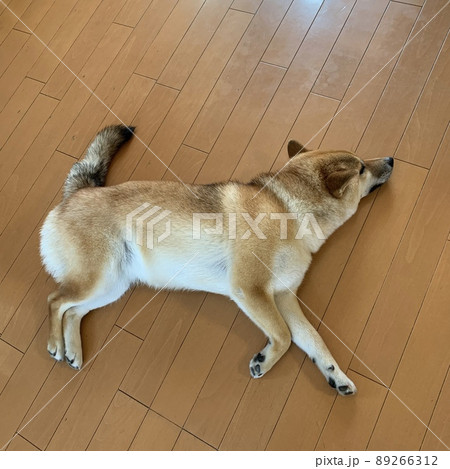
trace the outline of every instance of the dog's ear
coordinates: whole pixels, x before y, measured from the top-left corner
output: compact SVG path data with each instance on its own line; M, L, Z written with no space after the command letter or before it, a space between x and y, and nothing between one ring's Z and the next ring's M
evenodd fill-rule
M289 158L291 158L299 153L308 152L309 150L305 148L302 144L295 140L290 140L287 147L288 151Z
M354 169L350 170L345 170L335 171L329 174L326 179L326 185L329 191L333 196L337 198L341 198L353 177L358 176L358 171Z

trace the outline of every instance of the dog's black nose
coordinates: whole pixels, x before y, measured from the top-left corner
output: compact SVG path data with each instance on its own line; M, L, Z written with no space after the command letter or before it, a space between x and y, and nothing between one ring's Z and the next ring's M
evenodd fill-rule
M390 157L386 157L388 158L385 158L388 164L392 167L394 166L394 158Z

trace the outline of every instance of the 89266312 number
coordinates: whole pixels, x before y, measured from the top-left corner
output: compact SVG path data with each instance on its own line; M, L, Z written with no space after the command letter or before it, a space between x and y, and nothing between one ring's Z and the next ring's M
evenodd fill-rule
M438 460L437 456L407 456L376 456L376 465L405 466L405 465L412 466L438 466L437 462Z

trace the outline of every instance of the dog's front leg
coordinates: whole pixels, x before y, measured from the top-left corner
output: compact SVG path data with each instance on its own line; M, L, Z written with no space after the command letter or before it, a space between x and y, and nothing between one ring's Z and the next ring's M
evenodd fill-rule
M278 308L286 322L291 332L293 342L303 350L317 366L326 378L330 386L334 388L342 395L350 395L356 393L356 388L354 384L339 367L319 334L307 319L302 311L295 295L290 291L285 291L275 295L275 301Z
M269 371L288 349L291 342L291 335L287 325L277 308L272 295L261 288L238 288L233 298L246 315L261 329L268 338L268 343L264 348L252 358L249 365L250 373L253 378L259 378Z

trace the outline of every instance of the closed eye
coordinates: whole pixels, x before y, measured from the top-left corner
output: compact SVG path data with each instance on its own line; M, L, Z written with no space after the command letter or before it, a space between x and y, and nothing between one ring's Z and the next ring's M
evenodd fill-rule
M363 163L359 173L361 176L364 172L365 170L365 166Z

